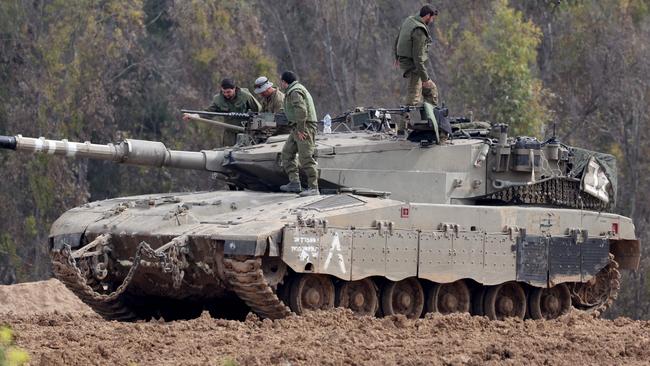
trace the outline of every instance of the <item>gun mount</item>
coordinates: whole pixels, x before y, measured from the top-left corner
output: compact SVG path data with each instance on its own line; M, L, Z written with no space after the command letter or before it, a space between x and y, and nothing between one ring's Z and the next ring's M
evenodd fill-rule
M213 112L197 110L181 109L182 113L189 114L191 119L197 120L216 125L223 128L236 130L242 132L238 138L237 145L240 146L257 144L265 142L269 137L274 135L279 132L284 132L288 130L288 121L284 113L235 112ZM239 121L241 126L216 121L205 118L221 117L231 121ZM197 115L201 117L192 117Z

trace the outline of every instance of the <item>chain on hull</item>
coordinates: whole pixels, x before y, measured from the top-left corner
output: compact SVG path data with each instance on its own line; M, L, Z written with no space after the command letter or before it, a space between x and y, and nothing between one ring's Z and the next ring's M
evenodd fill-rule
M554 178L528 185L513 185L488 195L481 197L480 200L498 201L504 204L518 205L523 204L546 205L557 207L561 207L592 210L599 211L608 211L611 207L611 203L606 203L591 195L586 193L580 189L580 181L563 178Z
M262 261L260 257L250 259L224 258L224 271L226 279L233 291L257 314L263 318L278 319L283 318L291 314L291 310L280 300L266 280L262 268Z
M97 291L96 288L91 287L88 280L77 266L72 256L70 247L67 246L59 251L53 251L51 254L52 265L54 274L62 283L85 303L104 318L110 320L131 321L139 318L124 302L124 293L133 278L140 263L142 254L147 251L154 252L145 244L141 244L138 248L134 257L133 265L121 285L113 292L109 294L103 294Z

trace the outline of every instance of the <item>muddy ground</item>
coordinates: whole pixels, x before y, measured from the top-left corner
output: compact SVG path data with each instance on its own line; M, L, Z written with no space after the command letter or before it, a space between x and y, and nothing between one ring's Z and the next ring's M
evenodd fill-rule
M262 321L250 314L245 322L212 319L207 313L191 321L124 323L104 321L93 313L55 280L43 282L0 287L0 324L10 325L17 335L16 343L30 353L32 365L179 365L269 365L344 365L481 365L488 364L577 365L650 364L650 322L626 319L601 320L576 312L553 321L490 321L485 318L466 315L443 316L435 315L414 321L399 317L377 318L357 317L342 309L273 321Z

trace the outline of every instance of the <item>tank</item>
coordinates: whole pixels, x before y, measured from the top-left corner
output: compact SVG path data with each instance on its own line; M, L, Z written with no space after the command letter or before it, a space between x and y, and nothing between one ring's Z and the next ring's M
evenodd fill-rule
M509 137L507 126L448 116L447 110L425 104L419 107L381 108L358 108L333 119L334 133L316 136L321 195L306 197L279 192L279 185L286 183L279 156L287 135L273 135L273 119L250 114L241 118L244 131L237 146L204 151L175 151L160 142L130 139L107 145L12 136L0 136L0 147L23 152L106 160L118 163L212 171L230 190L151 194L92 202L67 211L52 225L48 244L55 276L105 319L129 321L162 317L167 320L196 317L206 309L214 316L241 318L251 310L262 318L276 319L313 310L345 307L361 315L402 315L415 319L429 312L447 313L466 312L495 319L516 318L554 319L573 307L599 316L616 299L622 269L636 270L640 261L640 245L631 219L611 212L616 193L616 165L613 156L571 147L553 138L543 142L526 136ZM408 133L395 133L398 127Z

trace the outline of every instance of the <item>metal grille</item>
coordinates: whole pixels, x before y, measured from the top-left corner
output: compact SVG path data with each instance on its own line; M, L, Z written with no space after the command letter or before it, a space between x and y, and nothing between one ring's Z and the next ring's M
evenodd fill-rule
M595 274L609 263L609 241L604 238L588 238L582 245L582 275L584 279Z
M318 201L303 206L300 208L307 209L313 209L319 211L325 211L349 207L364 205L366 203L362 200L357 198L350 195L345 194L343 195L335 195L329 196Z

